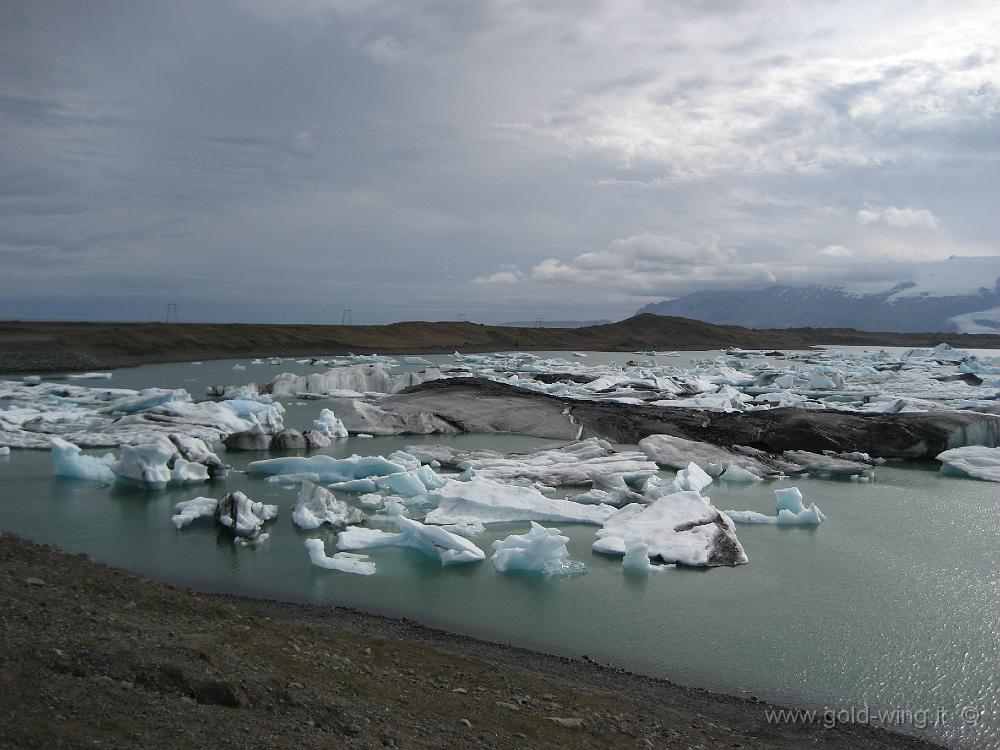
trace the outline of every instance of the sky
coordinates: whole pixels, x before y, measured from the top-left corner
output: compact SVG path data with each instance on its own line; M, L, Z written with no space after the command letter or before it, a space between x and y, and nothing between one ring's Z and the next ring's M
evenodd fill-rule
M181 321L340 323L347 307L355 324L418 319L484 321L625 318L644 304L702 289L761 286L773 283L894 286L919 264L953 256L1000 256L1000 8L997 2L694 0L253 0L170 2L6 0L0 6L0 318L163 319L167 303L176 303Z

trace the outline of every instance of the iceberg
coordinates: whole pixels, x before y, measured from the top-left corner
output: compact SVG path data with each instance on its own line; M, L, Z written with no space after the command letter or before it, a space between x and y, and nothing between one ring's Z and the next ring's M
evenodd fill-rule
M347 438L349 435L348 431L341 420L337 418L332 410L325 408L320 411L319 418L312 422L318 432L328 438L334 439Z
M697 464L691 461L685 469L682 469L677 472L676 481L678 488L683 491L693 491L699 493L713 482L712 478Z
M967 446L948 450L937 455L936 459L942 463L941 473L947 475L973 478L987 481L1000 482L1000 447Z
M735 463L730 463L719 477L721 481L736 483L758 483L763 481L761 477L750 471Z
M399 392L405 388L440 377L440 372L433 368L429 368L422 373L406 372L395 375L389 373L379 364L339 366L322 373L315 373L302 376L291 373L283 373L275 377L267 387L270 393L276 396L295 396L301 394L329 395L341 391L367 392L386 394Z
M326 524L337 528L352 524L360 523L364 518L362 511L338 499L329 491L307 480L303 480L299 492L297 502L292 512L292 523L304 529L314 529Z
M206 497L197 497L190 500L178 502L175 506L175 513L171 519L175 526L179 530L190 525L194 520L204 517L213 517L218 507L218 500Z
M728 510L724 512L734 523L749 524L800 525L818 525L827 518L813 502L807 509L803 502L803 497L797 486L783 489L775 490L777 515L770 516L752 511L734 511Z
M438 527L423 524L400 515L394 515L393 520L401 531L395 534L373 529L353 526L338 534L337 548L341 550L354 550L385 546L407 547L416 549L427 555L438 558L443 565L471 562L485 559L485 553L477 546L463 537Z
M639 448L653 461L660 466L681 470L686 469L693 462L707 471L709 475L718 477L731 463L744 468L759 476L771 473L771 469L756 459L736 453L712 444L661 434L649 436L639 441Z
M101 458L83 454L80 448L74 444L57 437L50 437L51 448L54 465L54 475L96 481L109 484L113 482L115 476L111 467L114 462L114 458L110 453Z
M474 522L488 523L522 521L545 521L579 523L600 525L616 511L613 507L605 505L587 505L571 501L546 497L532 487L509 485L478 477L466 481L450 480L442 487L424 494L421 499L436 507L427 514L424 522L437 525L447 525Z
M304 544L308 551L309 557L312 564L322 568L360 575L373 575L376 571L375 563L368 560L368 556L342 552L335 553L332 557L326 555L323 541L319 539L306 539Z
M648 573L661 572L673 566L659 565L653 565L650 560L649 553L649 547L642 537L627 537L625 541L625 552L622 563L623 570L628 572L644 574Z
M647 545L647 556L664 562L703 567L746 564L747 557L737 537L731 521L714 507L709 500L692 491L682 491L658 499L647 506L635 504L626 506L609 517L598 532L593 551L604 554L623 555L627 552L626 539L641 538Z
M443 465L465 470L471 469L479 476L501 482L540 483L553 486L564 485L590 485L612 477L618 477L628 484L639 486L658 471L658 466L638 451L616 452L607 441L597 438L589 439L558 447L546 448L534 452L521 454L504 454L486 450L478 450L463 453L442 445L420 446L408 446L406 450L427 464L435 459Z
M406 472L406 467L381 456L362 456L355 454L348 458L337 459L326 455L320 455L309 457L289 457L269 459L252 462L247 467L248 472L268 476L275 476L285 474L315 474L318 481L329 483L339 483Z
M522 571L538 572L553 575L579 574L586 571L583 563L571 560L566 545L570 538L562 535L559 529L544 527L532 520L530 530L524 534L514 534L492 543L494 553L491 558L495 569L499 572Z
M163 435L156 435L157 439L152 442L121 446L120 459L111 467L115 474L124 479L156 489L160 489L170 484L198 483L208 481L210 477L208 466L185 459L171 440Z
M252 500L241 491L234 491L226 495L219 501L215 510L215 519L218 524L227 529L236 537L255 538L260 535L263 523L276 517L278 509L276 505L270 505Z

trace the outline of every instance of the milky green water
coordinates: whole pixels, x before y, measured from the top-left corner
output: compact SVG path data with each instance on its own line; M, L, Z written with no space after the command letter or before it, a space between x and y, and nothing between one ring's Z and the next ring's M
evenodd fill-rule
M452 630L568 655L581 655L680 682L797 706L948 711L948 721L922 730L941 742L964 747L1000 747L1000 573L996 570L1000 489L994 484L942 477L932 466L881 466L872 484L810 479L743 487L712 485L707 492L717 507L774 513L773 488L795 484L829 516L817 529L739 526L737 531L751 561L743 567L707 570L672 570L646 578L624 575L619 560L590 553L595 527L563 525L572 557L585 562L588 574L564 579L495 572L490 563L446 567L412 550L371 550L379 572L370 578L327 571L311 566L302 540L320 535L332 552L333 533L299 531L289 520L296 492L235 471L225 482L151 493L54 477L47 452L17 451L0 461L0 528L161 579L202 589L305 602L338 604L405 617ZM256 548L239 548L205 521L178 532L169 521L175 502L199 495L220 496L234 488L281 508L269 540ZM264 382L289 367L259 366L233 372L231 361L198 365L161 365L123 370L98 385L186 387L195 395L208 383ZM332 455L387 453L414 442L448 442L456 447L525 450L550 442L518 436L404 437L341 440L327 451ZM324 407L322 401L300 405L286 400L288 425L303 427ZM526 530L527 524L492 526L476 542L486 550L492 540ZM229 453L225 458L239 470L259 455Z

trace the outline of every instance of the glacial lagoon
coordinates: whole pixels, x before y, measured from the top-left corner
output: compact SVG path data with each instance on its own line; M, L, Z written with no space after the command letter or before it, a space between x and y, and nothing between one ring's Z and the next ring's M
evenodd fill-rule
M570 557L586 564L586 574L561 577L524 573L498 574L489 562L447 567L415 550L383 548L368 551L379 572L362 578L312 566L302 542L321 537L332 552L336 532L298 530L289 518L298 490L241 471L266 454L229 452L222 457L235 468L225 481L148 491L118 484L113 486L53 476L51 455L44 451L18 450L0 459L0 528L166 581L204 590L318 604L336 604L412 619L440 628L572 656L582 656L682 683L794 706L948 712L947 721L922 730L936 740L960 747L990 747L1000 743L1000 580L996 564L1000 535L1000 492L994 483L942 476L935 462L878 465L871 483L804 477L747 485L716 482L703 491L717 508L774 512L774 489L796 486L828 516L820 527L737 526L737 534L750 560L748 565L708 569L674 569L644 577L622 573L621 558L592 554L595 526L556 524L568 538ZM108 388L182 387L198 397L209 385L266 382L278 372L314 373L318 368L290 361L275 365L215 361L139 367L115 371ZM268 524L269 539L255 547L241 547L204 520L178 531L170 520L175 503L201 495L217 497L235 489L280 508L277 519ZM401 436L339 439L321 451L332 456L383 455L418 443L445 444L463 450L527 451L554 441L514 435ZM283 398L286 425L304 430L326 403ZM527 530L528 523L490 525L474 542L489 553L492 541ZM666 361L679 366L719 352L686 353ZM590 353L588 362L628 360L629 355Z

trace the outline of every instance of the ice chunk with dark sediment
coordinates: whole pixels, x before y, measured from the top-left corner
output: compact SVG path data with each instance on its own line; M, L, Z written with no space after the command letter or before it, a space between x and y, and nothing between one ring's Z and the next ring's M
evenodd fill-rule
M593 548L596 553L623 555L627 552L626 539L641 538L647 546L648 557L666 563L677 563L689 566L708 567L743 564L747 562L747 557L736 535L732 522L715 508L708 499L692 491L682 491L660 498L648 505L629 505L610 516L598 532Z
M685 469L693 462L706 471L709 475L717 477L723 473L729 465L734 464L760 477L774 472L771 468L755 458L708 443L662 434L648 436L638 442L639 448L653 461L660 466L681 470Z
M218 503L215 513L216 523L230 531L235 537L255 538L260 535L263 523L276 517L278 509L276 505L271 505L252 500L242 492L234 491L224 496Z

